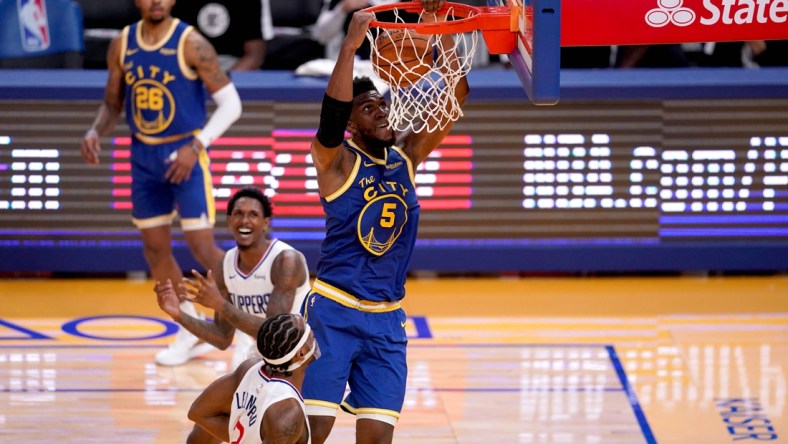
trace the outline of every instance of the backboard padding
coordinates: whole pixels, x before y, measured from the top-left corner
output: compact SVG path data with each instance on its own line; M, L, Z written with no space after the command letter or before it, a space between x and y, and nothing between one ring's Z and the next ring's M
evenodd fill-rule
M525 0L525 4L520 0L488 0L489 6L499 6L507 3L512 8L519 8L517 45L509 57L513 67L516 71L525 90L532 102L538 105L552 105L557 103L560 95L560 0Z

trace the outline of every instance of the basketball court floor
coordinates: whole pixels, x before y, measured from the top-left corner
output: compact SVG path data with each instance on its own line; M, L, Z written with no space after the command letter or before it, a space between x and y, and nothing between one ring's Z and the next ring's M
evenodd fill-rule
M744 277L698 277L610 278L411 279L404 305L409 315L409 385L404 409L394 442L418 444L523 443L687 443L788 442L786 373L788 369L788 276ZM156 306L151 282L128 280L4 280L0 287L0 442L183 443L192 425L185 416L191 402L208 383L228 369L232 351L215 351L178 368L158 367L152 356L171 340L172 326ZM329 443L354 443L352 416L341 413Z

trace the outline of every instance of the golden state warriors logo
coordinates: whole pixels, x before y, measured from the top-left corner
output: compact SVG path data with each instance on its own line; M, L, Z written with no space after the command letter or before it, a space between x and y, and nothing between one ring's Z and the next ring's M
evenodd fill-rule
M387 252L399 237L408 218L407 211L407 204L400 196L393 194L384 194L369 201L359 215L357 235L363 247L376 256L380 256Z
M132 86L131 101L132 117L140 133L148 135L158 134L166 130L171 123L175 115L176 105L172 94L166 85L176 79L166 71L162 72L159 68L152 66L145 70L138 66L136 71L130 69L126 74L126 83Z

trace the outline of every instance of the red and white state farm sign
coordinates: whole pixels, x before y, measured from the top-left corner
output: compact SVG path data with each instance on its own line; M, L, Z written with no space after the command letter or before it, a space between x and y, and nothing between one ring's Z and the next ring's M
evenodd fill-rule
M763 40L776 39L788 39L788 0L563 0L561 8L561 46L620 45L695 42Z

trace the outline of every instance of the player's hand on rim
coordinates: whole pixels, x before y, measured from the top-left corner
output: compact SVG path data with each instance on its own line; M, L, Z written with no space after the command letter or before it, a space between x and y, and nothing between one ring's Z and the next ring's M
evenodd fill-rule
M99 135L95 129L89 129L83 137L81 144L81 153L86 163L93 164L99 164L100 160L97 154L101 151Z
M345 40L346 43L353 45L353 49L356 49L360 47L366 37L366 33L369 28L370 22L375 19L374 13L362 11L356 11L353 16L348 28Z
M424 11L429 13L433 13L440 9L444 4L446 0L420 0Z

